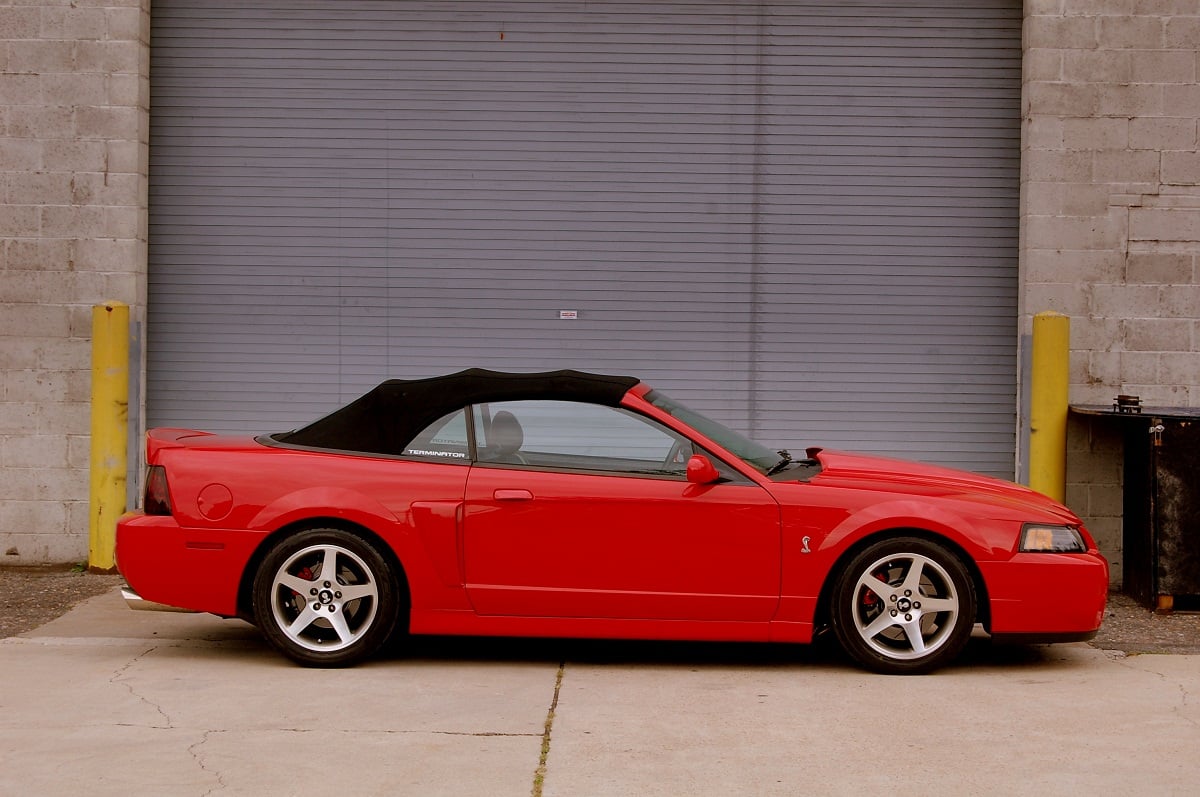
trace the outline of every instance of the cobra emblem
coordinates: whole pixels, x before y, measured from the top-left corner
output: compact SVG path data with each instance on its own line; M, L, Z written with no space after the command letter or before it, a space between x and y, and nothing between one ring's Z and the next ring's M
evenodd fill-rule
M806 535L802 537L802 549L801 553L807 554L812 552L809 546L812 537Z

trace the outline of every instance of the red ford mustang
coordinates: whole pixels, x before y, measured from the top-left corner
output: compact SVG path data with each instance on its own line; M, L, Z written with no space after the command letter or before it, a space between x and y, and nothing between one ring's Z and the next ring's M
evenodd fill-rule
M806 642L828 627L852 659L880 673L919 673L944 665L961 651L977 621L994 636L1056 642L1091 638L1101 624L1108 583L1107 563L1075 514L1038 493L1000 480L942 468L816 449L799 458L763 447L673 401L634 378L564 371L536 374L500 373L475 369L439 378L385 382L359 399L302 429L250 439L173 428L150 431L144 509L120 519L116 553L131 605L147 608L175 607L249 619L283 654L304 665L344 666L368 657L395 633Z

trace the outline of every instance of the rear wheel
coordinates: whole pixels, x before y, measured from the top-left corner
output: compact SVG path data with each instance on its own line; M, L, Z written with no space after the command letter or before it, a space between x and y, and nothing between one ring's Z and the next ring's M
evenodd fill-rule
M338 529L312 529L287 537L268 553L257 573L253 588L255 621L268 640L286 656L305 666L336 667L351 665L376 652L388 638L396 624L399 604L397 578L375 547L357 535Z
M963 562L946 547L922 538L906 537L880 541L857 554L838 578L833 592L832 621L840 644L849 655L868 669L887 674L919 674L941 667L957 656L966 644L974 624L976 604L973 582Z

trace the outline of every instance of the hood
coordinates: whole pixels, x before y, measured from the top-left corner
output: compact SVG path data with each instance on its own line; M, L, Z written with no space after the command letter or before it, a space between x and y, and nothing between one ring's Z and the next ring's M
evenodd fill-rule
M1035 509L1061 523L1080 524L1080 519L1065 506L1030 488L997 478L935 465L848 452L812 449L808 455L820 462L823 471L809 483L830 487L849 487L887 492L972 501L1027 512Z

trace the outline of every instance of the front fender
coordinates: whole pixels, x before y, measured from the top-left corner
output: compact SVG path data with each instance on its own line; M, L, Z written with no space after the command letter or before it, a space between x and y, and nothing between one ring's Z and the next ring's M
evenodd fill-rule
M831 554L835 559L860 540L882 532L900 529L910 529L928 532L947 538L965 550L977 561L988 561L1011 556L1012 547L997 545L996 534L988 534L988 528L976 518L972 519L947 507L920 500L898 499L868 506L850 514L834 527L815 547Z

